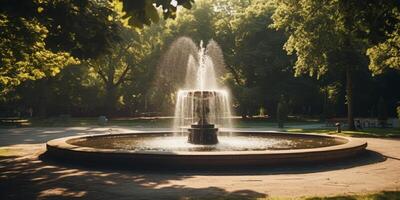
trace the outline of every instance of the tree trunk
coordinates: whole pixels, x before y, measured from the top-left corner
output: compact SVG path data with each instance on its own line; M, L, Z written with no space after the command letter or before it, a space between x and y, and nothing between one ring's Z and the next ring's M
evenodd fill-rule
M36 117L45 118L47 117L47 112L48 100L49 96L48 98L49 91L48 90L49 88L47 78L43 78L43 79L38 81L39 83L39 94L37 97L38 101L37 106L37 110L34 112L37 113Z
M106 84L106 90L104 106L105 110L106 113L109 117L114 115L116 110L117 98L116 90L117 90L116 86L113 84Z
M328 98L329 100L328 86L325 86L324 93L323 108L322 107L323 111L323 115L322 118L325 122L330 116L329 107L328 103L329 105L329 101Z
M353 92L352 75L350 67L347 67L346 72L346 89L347 111L347 118L348 126L349 130L355 130L354 120L353 111Z

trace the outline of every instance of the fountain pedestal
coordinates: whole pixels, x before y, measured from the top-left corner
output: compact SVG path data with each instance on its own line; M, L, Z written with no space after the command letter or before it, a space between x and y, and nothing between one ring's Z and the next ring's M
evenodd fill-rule
M208 116L210 112L210 98L215 96L216 91L191 91L190 94L194 100L193 104L197 107L194 109L196 116L199 120L198 120L197 124L192 124L190 129L188 129L189 133L188 142L193 144L212 145L218 143L217 134L218 128L215 128L215 125L208 122Z
M201 144L208 145L217 144L218 142L217 134L218 130L213 124L194 124L188 129L189 133L188 142L194 144Z

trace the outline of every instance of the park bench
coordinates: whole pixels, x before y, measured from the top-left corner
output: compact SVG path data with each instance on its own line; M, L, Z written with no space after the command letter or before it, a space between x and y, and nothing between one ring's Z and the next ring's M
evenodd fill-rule
M18 127L23 126L23 125L28 123L28 120L27 119L23 119L15 117L12 117L8 118L0 118L0 126L5 127Z

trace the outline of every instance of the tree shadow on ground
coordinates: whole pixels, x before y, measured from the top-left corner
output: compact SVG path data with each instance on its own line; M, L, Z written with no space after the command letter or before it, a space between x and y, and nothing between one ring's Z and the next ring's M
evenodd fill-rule
M62 162L50 160L43 153L39 156L13 157L0 157L0 195L1 199L73 199L77 198L84 199L205 199L254 199L267 197L267 194L262 193L251 190L244 190L228 191L222 188L209 186L204 187L200 186L180 184L175 184L177 182L192 178L198 175L209 176L250 175L296 174L343 169L380 162L386 159L383 155L372 151L367 151L356 158L347 159L337 163L332 163L313 165L270 167L256 168L222 169L191 170L165 169L132 169L121 167L83 166L66 162ZM347 197L343 199L350 199L353 197Z
M44 162L36 158L22 157L0 157L1 168L0 185L0 199L73 199L77 198L82 199L184 199L200 199L205 196L214 199L253 199L267 197L263 194L250 190L227 191L218 187L192 187L185 185L178 185L170 182L191 178L191 174L168 174L158 173L146 174L116 170L96 170L79 167L73 167Z
M252 168L248 167L233 169L228 166L223 169L197 169L193 170L163 169L133 169L121 166L83 166L66 162L58 162L50 160L43 155L39 156L32 156L36 150L31 149L23 156L16 156L0 157L0 199L72 199L76 198L85 199L200 199L250 199L266 197L266 194L250 190L242 190L230 191L217 187L176 184L177 182L192 178L198 175L209 176L250 175L299 174L344 169L381 162L385 161L387 157L372 151L368 151L356 157L334 163ZM57 138L61 135L71 135L84 134L103 131L90 128L84 128L77 130L73 128L63 130L46 128L37 132L41 134L30 133L31 129L17 130L5 134L0 139L7 144L36 144L54 137ZM32 139L31 143L24 141L25 139ZM43 146L37 149L43 152ZM27 147L23 147L25 152Z

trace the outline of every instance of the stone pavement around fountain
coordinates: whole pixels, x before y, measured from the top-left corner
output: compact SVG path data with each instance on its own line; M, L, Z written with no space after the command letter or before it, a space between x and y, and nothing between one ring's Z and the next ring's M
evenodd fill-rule
M51 139L67 136L109 132L115 133L122 132L134 132L130 128L112 127L72 127L70 128L34 128L0 129L0 199L71 199L75 198L92 199L179 199L205 197L209 198L220 197L243 197L243 199L251 198L274 197L327 196L349 194L360 194L377 192L385 190L400 190L400 139L390 139L365 138L368 142L369 152L357 159L341 162L337 164L326 164L304 167L299 166L250 170L236 170L227 168L225 172L201 171L138 171L103 169L92 169L46 161L42 161L39 157L45 150L45 142Z

